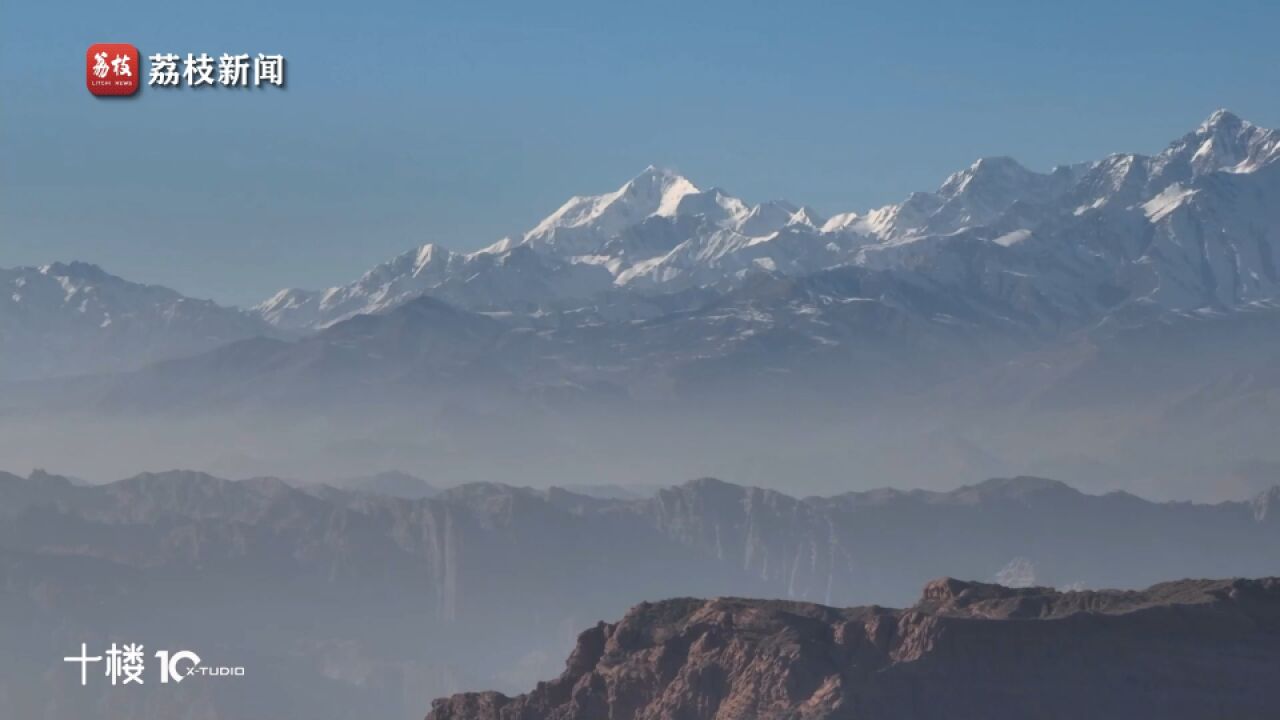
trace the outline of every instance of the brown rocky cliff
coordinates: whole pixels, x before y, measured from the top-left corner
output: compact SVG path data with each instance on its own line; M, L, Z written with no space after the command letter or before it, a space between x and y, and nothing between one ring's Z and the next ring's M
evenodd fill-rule
M1064 718L1260 719L1280 717L1280 578L1263 580L1179 581L1136 591L1060 592L1043 588L1018 589L947 579L930 582L916 606L903 610L873 607L837 609L806 603L721 598L709 600L681 599L638 605L616 624L600 624L582 634L562 676L514 699L495 693L467 693L436 701L427 720L721 720L850 718L859 720Z

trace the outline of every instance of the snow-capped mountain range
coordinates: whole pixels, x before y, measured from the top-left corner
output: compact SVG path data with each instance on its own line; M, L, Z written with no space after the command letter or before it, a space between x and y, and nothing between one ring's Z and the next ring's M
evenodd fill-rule
M910 274L920 282L973 291L998 304L1023 295L1034 322L1053 324L1094 319L1123 303L1142 303L1166 310L1230 308L1276 299L1280 290L1273 247L1280 238L1280 135L1220 110L1158 155L1117 154L1095 162L1033 172L1009 158L985 158L946 179L937 192L913 194L900 204L824 218L811 209L780 200L753 205L714 187L705 189L669 170L650 167L612 193L575 197L520 237L503 239L477 252L461 253L430 243L375 267L353 283L323 291L283 290L253 310L283 330L308 332L360 314L384 311L426 293L474 310L564 309L592 305L602 295L621 290L652 296L700 287L731 290L755 275L797 277L843 266Z
M90 264L75 262L0 270L0 375L0 380L130 370L147 362L200 352L240 339L277 333L274 329L252 313L186 297L168 288L126 281Z
M626 347L627 358L715 357L766 330L791 332L822 348L853 342L871 326L902 328L904 322L940 327L979 326L1052 338L1111 318L1280 306L1280 134L1221 110L1155 156L1123 154L1037 173L1008 158L985 158L947 178L936 192L914 193L900 204L824 218L810 208L780 200L756 204L652 166L610 193L575 197L525 233L467 253L428 243L375 267L350 284L321 291L285 289L251 310L225 308L159 287L134 284L83 262L0 271L0 380L133 370L152 361L190 355L254 336L305 336L362 315L385 313L424 296L473 312L502 318L566 340L568 330L610 325L619 337L584 363L596 367ZM629 333L627 323L662 317L661 332Z

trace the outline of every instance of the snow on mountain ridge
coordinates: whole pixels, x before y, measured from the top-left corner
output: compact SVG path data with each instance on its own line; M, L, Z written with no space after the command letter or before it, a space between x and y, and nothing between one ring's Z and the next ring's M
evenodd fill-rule
M528 232L464 254L427 242L370 269L352 283L318 291L285 288L249 312L225 308L159 287L129 283L87 263L55 263L41 267L0 270L0 344L5 378L128 368L228 341L281 330L311 332L361 314L385 312L425 294L472 311L538 315L570 311L615 319L666 312L686 300L669 303L656 296L709 298L734 292L758 279L771 282L847 267L890 276L882 282L907 293L912 286L1048 333L1095 322L1126 304L1142 303L1163 311L1227 310L1280 300L1280 135L1221 110L1156 155L1116 154L1095 162L1035 172L1008 158L984 158L945 179L936 192L916 192L898 204L824 219L808 207L780 200L750 204L714 186L704 189L676 172L651 167L608 194L575 197Z
M220 306L212 301L189 298L163 286L135 283L113 275L97 265L83 262L55 263L36 267L0 268L0 380L41 378L69 374L134 368L151 361L204 351L225 342L274 333L273 327L251 312Z
M651 166L611 193L574 197L518 239L507 238L466 256L429 244L372 270L355 283L317 295L294 291L279 294L256 309L271 322L294 328L322 327L354 314L384 310L418 294L437 291L456 299L465 274L473 292L482 287L495 296L482 302L494 304L580 297L614 287L669 291L699 286L730 287L752 273L805 274L845 264L933 273L935 280L958 283L963 273L1037 274L1045 266L1064 275L1046 280L1058 302L1078 309L1094 291L1074 283L1134 285L1134 296L1150 292L1164 264L1177 263L1178 283L1200 283L1188 271L1198 260L1184 254L1144 256L1141 225L1169 223L1181 206L1203 196L1197 186L1218 173L1252 176L1280 157L1280 135L1220 110L1156 156L1114 155L1099 161L1035 172L1006 157L985 157L946 178L937 191L913 193L901 203L861 213L842 213L825 220L809 209L780 200L751 205L716 188L704 190L680 174ZM522 247L542 259L519 264L528 271L574 276L571 288L522 276L515 284L533 289L535 297L497 281L492 273L508 266L502 258ZM1087 228L1102 221L1109 245L1093 258L1081 255L1081 238L1101 231ZM1225 299L1211 292L1187 291L1168 298L1177 306ZM977 237L1000 249L995 255L965 256L968 239ZM962 268L978 261L987 267ZM597 272L569 272L588 267Z
M1234 173L1248 172L1280 156L1280 134L1273 130L1262 128L1240 118L1227 110L1223 109L1217 111L1191 135L1175 145L1174 155L1186 150L1179 146L1195 144L1196 149L1189 160L1197 175L1221 170Z
M523 243L567 255L591 254L605 241L627 226L652 216L674 217L683 197L700 191L691 181L669 170L650 166L614 192L593 196L575 196L523 236Z
M498 268L507 268L511 252L534 251L564 280L572 276L562 292L545 286L538 293L546 298L582 292L598 292L646 275L647 270L661 266L665 256L694 255L700 262L734 250L788 227L816 228L824 221L811 209L780 200L751 206L717 188L704 190L674 171L650 166L615 191L595 196L575 196L519 239L506 238L473 253L456 253L434 244L426 244L371 269L352 284L322 291L282 290L253 309L272 324L295 330L322 328L358 314L384 311L421 294L459 292L459 274L468 275L476 286L486 285ZM675 252L686 230L707 243L705 247L687 247L683 253ZM493 303L522 300L496 287ZM683 273L670 268L663 272L659 285ZM674 242L655 240L657 232L677 235Z

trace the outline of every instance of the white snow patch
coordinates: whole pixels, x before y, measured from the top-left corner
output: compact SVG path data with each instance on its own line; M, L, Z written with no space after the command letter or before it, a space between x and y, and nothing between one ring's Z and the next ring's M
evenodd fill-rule
M1197 191L1183 187L1180 183L1175 183L1141 206L1148 219L1152 222L1158 221L1180 206L1184 200L1194 195Z
M1032 233L1027 229L1021 229L1000 236L994 239L993 242L1004 247L1009 247L1021 243L1030 237Z

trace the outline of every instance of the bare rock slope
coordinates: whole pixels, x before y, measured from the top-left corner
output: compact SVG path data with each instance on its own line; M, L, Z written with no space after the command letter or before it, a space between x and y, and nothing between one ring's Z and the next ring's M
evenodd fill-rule
M886 719L1140 718L1147 719L1274 718L1280 710L1280 577L1257 580L1187 580L1156 585L1142 591L1061 592L1045 588L1014 589L950 579L931 581L917 605L903 610L875 607L838 609L807 603L737 599L678 599L638 605L616 624L601 623L581 635L562 676L514 699L494 692L462 694L436 701L427 720L617 720Z

